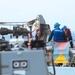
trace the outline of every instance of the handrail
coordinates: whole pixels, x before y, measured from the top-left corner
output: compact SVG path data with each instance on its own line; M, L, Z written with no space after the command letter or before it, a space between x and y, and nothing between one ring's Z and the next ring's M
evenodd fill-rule
M52 53L52 60L53 72L55 73L51 74L53 73L49 72L50 75L56 75L56 72L53 59L53 51Z
M53 43L54 43L52 39L51 44L53 48L52 53L52 54L51 58L52 56L51 60L53 69L53 74L50 72L48 73L51 75L56 75L56 72L54 62L53 57L54 47Z
M55 69L53 57L54 47L54 41L52 39L51 43L53 48L52 56L52 60L53 70L54 71L53 75L57 74L56 73L56 70Z

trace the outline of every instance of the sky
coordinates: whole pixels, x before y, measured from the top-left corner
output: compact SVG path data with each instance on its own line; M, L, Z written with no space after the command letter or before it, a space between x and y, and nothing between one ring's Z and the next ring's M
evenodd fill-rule
M41 14L44 18L47 24L49 24L51 28L51 31L54 27L54 24L57 22L61 24L60 28L61 26L61 29L63 25L65 25L71 29L73 31L75 31L75 20L74 22L75 16L75 9L74 11L75 7L75 0L0 0L0 22L11 22L9 21L14 22L22 22L26 21L25 22L35 19L38 14Z

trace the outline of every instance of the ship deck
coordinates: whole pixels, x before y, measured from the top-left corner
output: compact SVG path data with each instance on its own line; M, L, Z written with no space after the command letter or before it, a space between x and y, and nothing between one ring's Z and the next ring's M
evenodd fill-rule
M56 71L56 75L74 75L75 73L75 67L55 67ZM48 67L49 72L52 72L53 74L53 70L52 67Z

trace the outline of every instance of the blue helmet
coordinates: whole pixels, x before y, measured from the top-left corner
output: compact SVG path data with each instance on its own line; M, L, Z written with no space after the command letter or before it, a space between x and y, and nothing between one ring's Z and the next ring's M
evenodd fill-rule
M67 27L65 24L62 28L62 30L66 29Z
M58 22L54 24L54 29L56 26L60 26L60 25Z

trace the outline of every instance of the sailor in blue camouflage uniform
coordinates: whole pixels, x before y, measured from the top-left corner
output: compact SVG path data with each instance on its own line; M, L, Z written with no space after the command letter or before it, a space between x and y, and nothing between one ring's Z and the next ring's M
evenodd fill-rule
M51 33L48 39L48 43L52 38L53 36L53 40L56 42L66 42L67 40L64 32L61 28L60 30L60 25L57 21L54 25L54 28Z

